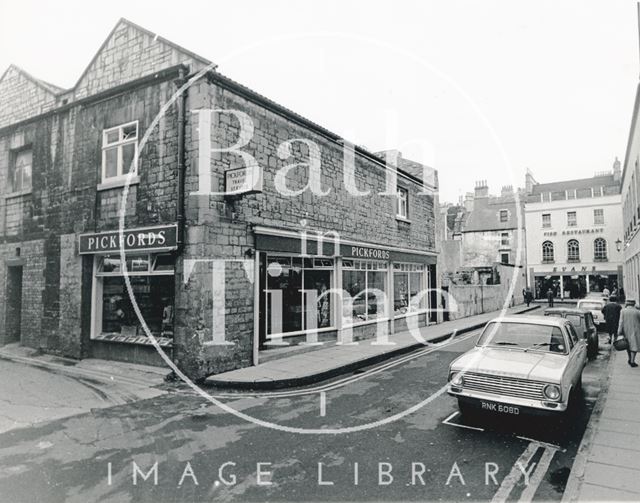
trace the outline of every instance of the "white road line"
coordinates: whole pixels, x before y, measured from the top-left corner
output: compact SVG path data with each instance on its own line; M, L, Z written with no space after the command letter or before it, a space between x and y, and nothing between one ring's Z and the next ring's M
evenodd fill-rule
M300 396L318 393L323 390L327 391L338 388L343 386L371 376L407 362L451 345L463 342L478 335L478 330L474 330L467 335L464 335L437 345L433 345L398 359L374 368L356 376L350 376L329 384L323 385L308 389L299 391L269 392L263 393L221 394L211 395L215 398L237 398L256 397L277 398L293 396Z
M509 474L503 479L502 483L495 494L492 499L492 503L501 503L506 502L511 492L527 469L527 467L540 445L532 441L514 464Z
M540 444L542 446L562 452L566 452L566 449L560 447L560 446L553 444L544 442L534 439L522 436L516 436L516 438L523 440Z
M326 394L323 390L321 393L320 391L320 416L325 418L326 414Z
M454 423L452 423L449 421L461 413L458 412L454 412L454 413L444 420L443 423L452 426L467 429L478 431L484 431L484 429L482 428L470 426L462 424Z
M546 473L555 454L556 450L545 446L544 452L533 474L529 479L529 483L525 488L518 501L525 503L531 502L536 492Z

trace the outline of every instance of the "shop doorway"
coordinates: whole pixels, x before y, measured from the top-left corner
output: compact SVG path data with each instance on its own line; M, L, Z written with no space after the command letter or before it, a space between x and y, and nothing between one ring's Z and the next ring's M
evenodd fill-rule
M6 294L7 303L6 304L6 343L19 342L21 338L21 323L22 301L22 290L23 270L23 266L10 266L7 273Z

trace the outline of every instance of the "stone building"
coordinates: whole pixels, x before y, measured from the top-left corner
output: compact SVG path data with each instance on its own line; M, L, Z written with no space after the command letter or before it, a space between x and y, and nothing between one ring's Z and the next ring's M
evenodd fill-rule
M557 298L580 298L592 292L601 292L606 288L612 291L620 286L622 267L621 245L623 237L620 188L621 174L620 163L616 158L611 171L596 173L594 177L547 183L538 183L530 172L526 173L527 191L525 208L528 281L537 298L544 298L550 288Z
M16 342L48 352L79 358L90 356L161 365L161 353L194 378L258 363L262 358L276 357L285 345L365 338L404 330L410 317L422 324L436 322L436 265L435 226L437 172L396 155L392 160L369 152L219 73L211 62L124 19L119 21L73 88L65 90L42 81L13 65L0 77L0 304L0 344Z

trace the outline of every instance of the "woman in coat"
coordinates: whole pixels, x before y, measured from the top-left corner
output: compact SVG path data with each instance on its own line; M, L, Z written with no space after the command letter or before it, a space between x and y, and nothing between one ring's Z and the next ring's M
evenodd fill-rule
M628 342L628 362L631 367L636 367L639 365L635 362L635 358L640 346L640 311L635 306L635 300L627 300L625 308L621 311L618 332L619 336L624 336Z

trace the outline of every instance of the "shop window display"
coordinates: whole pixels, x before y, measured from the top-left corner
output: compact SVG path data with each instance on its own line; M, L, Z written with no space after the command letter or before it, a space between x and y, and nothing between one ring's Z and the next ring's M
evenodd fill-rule
M174 271L174 258L170 255L127 255L126 266L132 290L141 313L149 329L160 345L165 346L171 345L173 338L173 315L175 294ZM125 284L124 268L119 255L110 256L100 256L96 272L96 277L98 297L96 306L98 319L93 339L143 344L151 344L135 312Z
M344 259L343 264L343 290L351 296L351 305L349 305L349 299L345 297L343 301L343 324L348 325L387 317L386 306L387 287L386 289L387 267L385 262L373 261L351 260Z

